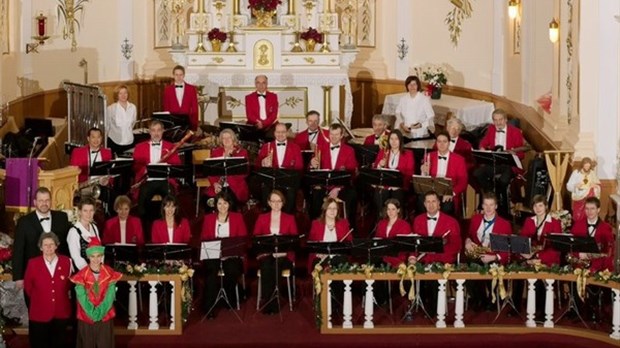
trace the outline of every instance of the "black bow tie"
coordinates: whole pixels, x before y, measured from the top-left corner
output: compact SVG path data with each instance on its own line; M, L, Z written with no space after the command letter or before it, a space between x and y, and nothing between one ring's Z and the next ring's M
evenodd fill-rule
M438 160L439 159L447 160L447 156L438 156Z
M284 146L287 144L284 142L280 143L279 141L277 144L277 146Z
M498 130L500 129L496 130L496 133L505 133L505 130Z
M98 150L94 151L91 151L91 154L96 154L100 151Z
M40 222L47 221L45 220L50 220L50 217L42 217L44 218L40 218L39 221Z
M597 224L596 223L592 224L589 223L587 224L589 229L591 227L592 228L596 228Z
M427 220L432 220L437 221L437 217L433 217L427 216Z
M340 148L340 145L334 145L336 146L331 146L330 149L333 150Z
M150 145L155 146L159 146L162 144L159 142L152 142L152 144Z
M375 140L377 140L382 136L378 135L376 135L374 136Z
M452 143L456 143L456 139L451 139L450 142Z
M181 85L175 85L175 88L182 88L185 86Z
M308 135L314 135L318 133L318 130L314 131L308 131Z
M266 94L258 94L258 97L266 98Z
M494 220L489 220L483 219L485 224L490 224L494 222Z

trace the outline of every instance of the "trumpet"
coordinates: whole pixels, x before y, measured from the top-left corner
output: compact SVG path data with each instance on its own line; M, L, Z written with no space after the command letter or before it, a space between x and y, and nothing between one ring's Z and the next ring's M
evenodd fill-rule
M466 248L465 252L466 259L473 260L471 261L476 260L476 261L480 259L480 256L485 255L492 252L492 250L490 247L486 247L481 245L475 245L473 249L467 250Z
M318 146L316 146L315 149L313 160L314 159L316 158L318 165L315 169L316 169L320 168L321 158L321 152ZM313 167L312 164L311 167Z

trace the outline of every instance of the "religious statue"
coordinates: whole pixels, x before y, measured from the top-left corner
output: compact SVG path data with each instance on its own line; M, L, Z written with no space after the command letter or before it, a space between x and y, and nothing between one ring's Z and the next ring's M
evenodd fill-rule
M584 157L581 162L581 168L573 171L566 186L568 191L571 192L572 204L572 212L574 221L578 221L583 218L585 218L585 213L584 211L586 198L591 197L595 197L600 198L601 189L600 186L600 181L596 174L595 169L596 163L592 161L589 157Z

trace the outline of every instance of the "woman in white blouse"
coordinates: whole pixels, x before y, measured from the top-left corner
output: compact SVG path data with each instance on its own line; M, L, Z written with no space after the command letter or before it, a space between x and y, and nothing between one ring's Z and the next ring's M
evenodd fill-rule
M69 230L67 238L67 241L72 261L77 272L88 265L86 253L86 250L92 237L100 238L98 229L97 228L93 221L95 210L95 202L92 198L88 197L82 199L78 205L78 220Z
M137 111L136 106L128 101L129 93L126 85L120 85L115 90L114 98L116 102L108 106L106 112L106 122L105 127L108 138L108 147L118 156L129 149L133 147L134 138L133 133L133 125L137 117Z
M434 112L429 97L425 95L421 92L422 88L420 80L417 76L408 76L405 83L408 94L401 98L395 112L397 119L400 123L400 128L407 137L412 138L424 138L429 136L429 132L434 131Z

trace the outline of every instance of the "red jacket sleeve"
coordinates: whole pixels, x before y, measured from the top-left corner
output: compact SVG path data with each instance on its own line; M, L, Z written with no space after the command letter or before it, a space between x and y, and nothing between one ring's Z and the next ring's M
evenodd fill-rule
M182 218L180 223L178 227L175 229L175 233L173 237L175 239L174 243L185 243L185 244L189 243L191 236L191 234L188 220L184 218Z

